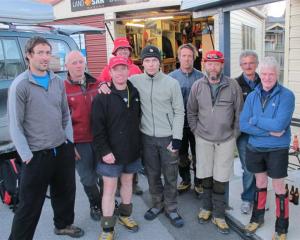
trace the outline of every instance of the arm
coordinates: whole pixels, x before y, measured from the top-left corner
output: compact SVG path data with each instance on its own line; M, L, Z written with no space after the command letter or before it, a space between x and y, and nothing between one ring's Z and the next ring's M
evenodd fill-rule
M111 82L111 77L108 66L105 66L100 75L98 76L97 81L104 82Z
M265 130L259 128L251 124L250 121L251 118L253 113L252 114L253 95L252 94L247 97L242 111L240 115L240 131L251 135L260 136L269 136L269 132Z
M32 159L33 155L30 149L25 135L24 134L23 124L24 120L25 110L27 98L25 89L18 89L16 84L12 84L9 90L8 97L8 109L9 123L9 127L10 135L19 155L24 163Z
M195 132L197 126L198 114L198 104L196 96L197 96L197 89L198 85L197 83L192 86L188 100L187 107L187 117L189 125L190 128L193 133Z
M107 134L107 126L106 119L105 102L104 96L98 95L94 100L92 104L92 113L91 117L92 122L93 144L97 159L100 160L104 156L112 152L109 144L109 140Z
M270 132L281 132L287 128L290 124L294 110L295 106L295 98L294 94L290 93L280 96L280 102L277 111L276 117L274 118L269 118L261 116L256 116L251 119L253 125ZM272 104L271 102L268 104Z
M172 128L173 134L173 139L177 139L180 140L182 139L184 120L184 107L183 100L180 87L178 82L175 80L174 79L174 84L172 88L172 103L171 101L173 112L174 112L173 125L173 130Z
M73 135L73 129L72 124L69 107L68 106L67 98L65 90L65 88L63 88L62 97L62 102L61 106L62 114L62 126L65 131L66 137L69 141L74 142Z
M236 89L235 99L234 106L234 115L235 113L234 119L234 123L233 125L234 133L235 136L237 139L240 134L239 120L241 111L242 111L244 102L242 92L240 87L236 82L235 80L231 80L234 81L234 85Z

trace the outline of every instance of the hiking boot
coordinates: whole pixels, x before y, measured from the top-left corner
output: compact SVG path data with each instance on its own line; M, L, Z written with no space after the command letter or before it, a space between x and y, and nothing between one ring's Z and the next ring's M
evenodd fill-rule
M228 234L229 232L229 227L226 222L224 218L219 218L213 217L212 219L212 223L215 224L215 225L220 233L224 234Z
M149 221L154 220L159 214L163 212L163 210L165 209L161 208L162 209L154 208L155 207L148 209L146 213L144 214L144 218Z
M138 184L134 184L133 189L133 194L134 194L139 196L143 194L143 190L141 188Z
M133 220L131 216L126 217L124 216L119 216L119 223L124 226L129 230L133 232L137 232L139 229L139 227L137 223Z
M250 222L250 223L246 225L244 231L246 236L250 236L254 234L258 228L262 226L264 224L262 223L254 222Z
M287 239L287 235L284 233L279 234L281 233L275 233L272 238L272 240L286 240Z
M73 225L69 225L62 229L58 229L56 228L54 229L54 233L57 235L67 235L73 238L79 238L83 236L84 235L84 231L80 228Z
M178 185L177 189L179 193L183 193L189 190L191 186L191 183L190 183L183 181Z
M115 233L114 231L110 232L105 232L103 231L100 236L98 240L114 240Z
M203 186L200 184L194 186L194 190L197 195L199 195L203 193Z
M169 219L172 225L177 228L180 228L184 226L184 221L180 215L178 214L177 210L170 212L166 212L165 214Z
M203 224L208 222L210 220L211 216L211 214L212 212L208 210L202 209L201 209L198 215L198 219L199 223Z
M243 201L241 205L241 213L244 214L250 214L252 205L251 203L247 201Z
M102 213L101 210L102 209L97 206L94 206L90 208L90 214L91 218L95 221L100 221Z

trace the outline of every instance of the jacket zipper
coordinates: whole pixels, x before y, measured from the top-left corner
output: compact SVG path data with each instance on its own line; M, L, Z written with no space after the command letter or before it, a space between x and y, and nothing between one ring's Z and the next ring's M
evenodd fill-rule
M151 111L153 124L153 136L155 136L155 124L154 120L153 107L153 98L152 100L153 96L153 78L150 79L152 80L151 87L151 96L150 94L151 98L150 96L151 107Z

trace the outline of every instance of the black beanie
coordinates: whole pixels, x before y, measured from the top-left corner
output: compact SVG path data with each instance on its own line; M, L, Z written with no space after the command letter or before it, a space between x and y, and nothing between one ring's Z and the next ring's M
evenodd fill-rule
M142 63L145 58L154 57L158 59L160 62L161 60L160 50L156 47L152 45L149 45L147 46L142 49L141 55Z

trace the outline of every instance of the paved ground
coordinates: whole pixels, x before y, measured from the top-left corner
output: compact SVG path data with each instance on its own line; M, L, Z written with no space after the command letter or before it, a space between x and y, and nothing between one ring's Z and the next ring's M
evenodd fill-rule
M199 199L191 192L184 194L179 197L179 207L181 215L185 218L185 225L182 229L177 229L170 225L169 221L162 213L158 218L151 222L144 220L143 215L150 205L150 198L149 193L147 190L147 183L144 176L140 176L140 184L145 191L142 197L134 196L134 210L133 215L140 225L140 231L136 233L131 233L118 224L117 229L117 239L122 240L178 240L182 239L187 240L209 240L237 240L241 238L233 231L228 235L223 235L217 231L215 227L210 223L201 226L197 221L196 217L201 203ZM100 233L100 226L98 222L95 222L90 219L88 205L86 197L80 184L77 184L76 208L75 211L76 215L75 224L82 227L85 231L85 235L81 240L97 240ZM49 199L46 199L41 218L36 231L34 239L43 240L57 240L72 239L68 237L60 237L53 234L53 226L52 221L53 215ZM8 208L0 203L0 240L7 240L10 230L13 214Z

